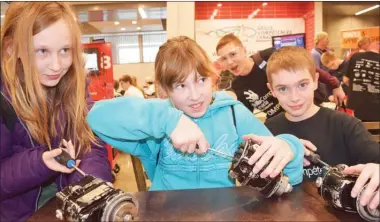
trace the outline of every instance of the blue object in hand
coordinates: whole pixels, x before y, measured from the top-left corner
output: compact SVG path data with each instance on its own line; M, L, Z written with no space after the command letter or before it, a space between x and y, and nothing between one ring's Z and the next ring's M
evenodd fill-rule
M64 150L62 148L62 153L58 156L55 157L56 160L61 164L71 169L72 168L75 166L75 160L71 157L69 153L68 153Z

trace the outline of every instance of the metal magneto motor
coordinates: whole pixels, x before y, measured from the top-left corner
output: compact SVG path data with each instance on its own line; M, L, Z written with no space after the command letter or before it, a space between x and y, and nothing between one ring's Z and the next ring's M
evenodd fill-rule
M61 220L76 221L132 221L137 219L138 207L138 202L134 196L119 189L115 189L102 180L89 175L87 175L79 181L66 187L61 191L56 194L58 202L58 208L56 211L56 217Z
M288 193L292 191L292 187L289 183L289 179L282 172L274 178L267 177L265 178L261 178L260 175L266 168L269 164L273 158L255 175L252 170L256 164L250 165L248 163L249 158L255 153L256 149L259 145L254 143L251 141L245 141L239 145L238 151L234 155L231 166L229 170L229 175L238 181L243 185L247 185L257 190L267 198L268 198L275 194L275 195L280 196L284 193Z
M358 177L356 176L346 175L342 173L345 167L344 165L338 165L334 167L323 167L322 170L321 176L317 178L316 183L318 188L318 192L327 203L335 208L349 212L358 212L361 217L367 221L380 221L379 208L372 210L365 206L360 206L360 198L366 188L365 185L356 198L351 197L351 191Z

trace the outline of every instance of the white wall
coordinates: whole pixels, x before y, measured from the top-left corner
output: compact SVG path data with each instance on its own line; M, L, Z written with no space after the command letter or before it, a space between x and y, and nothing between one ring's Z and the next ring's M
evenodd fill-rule
M138 84L142 87L145 82L145 77L150 76L154 78L154 63L138 63L136 64L119 64L121 65L114 64L113 67L113 75L115 80L118 80L121 76L126 74L134 76L136 76Z
M370 16L362 15L360 16L325 16L323 20L323 30L329 34L329 47L334 49L336 56L343 56L343 50L340 49L340 31L345 30L362 28L379 26L379 18L375 16Z
M315 31L313 32L317 33L323 31L323 3L321 2L314 2L314 27Z

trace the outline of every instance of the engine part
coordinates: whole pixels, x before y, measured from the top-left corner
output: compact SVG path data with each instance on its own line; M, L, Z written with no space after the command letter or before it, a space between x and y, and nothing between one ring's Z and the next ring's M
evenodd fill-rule
M334 167L323 167L321 176L317 178L316 183L318 188L318 192L325 201L330 205L337 209L343 210L347 212L358 212L361 217L365 220L371 222L380 221L380 217L379 208L372 210L365 206L360 206L360 198L362 194L366 187L366 184L356 198L351 197L351 191L358 177L356 176L347 175L343 174L344 167L342 165L338 165Z
M82 222L83 221L132 221L137 219L138 208L139 208L137 199L131 193L126 193L119 189L115 189L104 181L98 178L96 178L90 175L87 175L79 181L69 185L59 192L56 195L58 202L58 208L56 211L56 217L61 220L76 221Z
M229 174L232 178L236 179L243 185L247 185L257 190L267 198L268 198L275 194L275 195L280 196L284 193L288 193L292 191L292 187L289 183L289 179L282 172L274 178L267 177L265 178L261 178L260 175L266 168L269 164L273 158L272 157L265 166L256 174L252 171L255 165L256 164L250 165L248 162L249 158L254 154L256 149L259 145L254 143L251 141L245 141L239 145L239 147L237 151L234 155L231 166L229 170Z

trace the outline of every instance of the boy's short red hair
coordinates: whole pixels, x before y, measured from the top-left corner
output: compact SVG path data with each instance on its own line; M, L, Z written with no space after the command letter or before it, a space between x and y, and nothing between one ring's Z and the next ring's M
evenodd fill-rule
M270 57L268 61L266 70L268 82L271 84L272 82L272 75L276 74L282 70L290 71L307 70L311 75L313 80L315 80L316 70L315 64L313 59L310 53L305 49L300 47L294 46L286 46L279 49L273 53Z
M243 45L240 39L232 33L231 33L229 34L228 34L222 37L219 41L216 47L216 52L223 47L228 44L233 43L236 45L240 46L244 46Z

